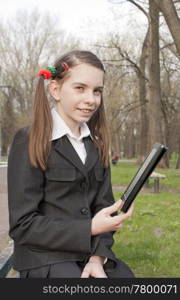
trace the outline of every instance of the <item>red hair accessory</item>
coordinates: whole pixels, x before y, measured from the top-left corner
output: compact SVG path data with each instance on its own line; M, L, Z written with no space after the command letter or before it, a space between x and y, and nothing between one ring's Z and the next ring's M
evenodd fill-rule
M64 69L64 70L68 70L69 68L68 64L64 62L62 63L61 64Z
M52 73L48 70L47 69L43 69L38 72L38 76L43 76L45 80L46 79L50 79L52 77Z

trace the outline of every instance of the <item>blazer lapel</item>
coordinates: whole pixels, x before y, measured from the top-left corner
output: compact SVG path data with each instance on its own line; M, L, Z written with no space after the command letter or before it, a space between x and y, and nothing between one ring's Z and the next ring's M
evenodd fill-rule
M58 140L55 144L54 148L62 155L67 159L76 167L86 176L87 176L87 172L91 170L96 163L99 157L97 148L90 137L87 137L83 138L87 154L85 164L83 164L80 158L72 145L67 137L68 136L64 136Z
M86 159L85 165L87 169L87 171L90 171L96 163L99 157L98 153L98 149L97 148L94 144L91 138L89 136L83 139L85 146L87 154L87 158Z
M58 140L55 145L55 149L68 160L76 167L86 176L87 176L87 170L85 166L82 162L76 151L72 145L67 137L68 136L64 136Z

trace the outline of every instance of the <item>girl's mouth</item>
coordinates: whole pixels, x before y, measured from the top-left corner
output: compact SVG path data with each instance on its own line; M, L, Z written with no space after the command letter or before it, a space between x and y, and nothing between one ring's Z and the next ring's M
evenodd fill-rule
M94 110L95 109L77 109L85 113L92 113Z

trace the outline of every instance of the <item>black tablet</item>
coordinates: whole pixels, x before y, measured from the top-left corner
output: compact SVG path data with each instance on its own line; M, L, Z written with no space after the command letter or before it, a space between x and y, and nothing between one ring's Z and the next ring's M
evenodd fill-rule
M123 207L122 205L121 211L126 212L142 187L162 157L167 150L167 147L162 144L158 143L155 143L153 147L149 154L147 156L135 175L127 188L121 197L121 198L124 202Z

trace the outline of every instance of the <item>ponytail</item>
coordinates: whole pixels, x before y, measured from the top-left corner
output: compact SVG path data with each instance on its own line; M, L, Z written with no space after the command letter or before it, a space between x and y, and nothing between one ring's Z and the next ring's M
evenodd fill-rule
M110 165L109 156L109 131L106 118L104 105L103 102L103 98L102 100L99 109L96 111L88 123L88 125L90 129L93 140L97 147L99 151L99 154L106 168L107 167Z
M47 96L45 91L44 82L44 77L40 75L35 93L35 96L33 108L33 118L29 134L29 154L31 165L37 168L39 167L45 170L46 168L47 160L51 147L51 141L50 141L52 133L52 117L50 107Z

